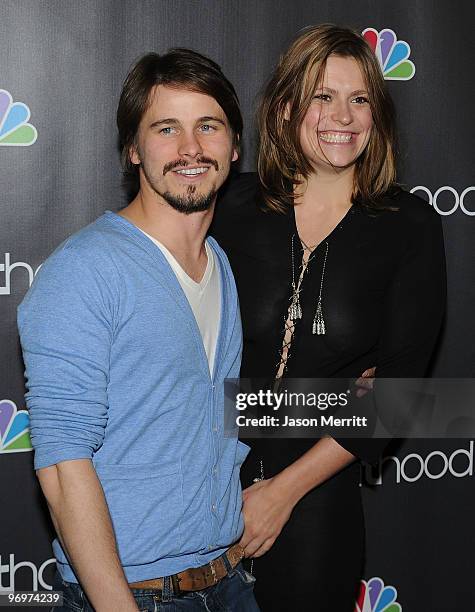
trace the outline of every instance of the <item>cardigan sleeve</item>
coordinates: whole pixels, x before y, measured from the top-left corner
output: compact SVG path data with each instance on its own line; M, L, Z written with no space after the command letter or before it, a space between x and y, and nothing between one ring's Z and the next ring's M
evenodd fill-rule
M67 460L91 458L96 450L101 446L107 421L107 398L108 372L112 334L111 297L108 280L84 257L67 248L62 248L45 263L18 310L18 324L25 365L28 391L26 398L30 416L30 434L35 453L35 470Z

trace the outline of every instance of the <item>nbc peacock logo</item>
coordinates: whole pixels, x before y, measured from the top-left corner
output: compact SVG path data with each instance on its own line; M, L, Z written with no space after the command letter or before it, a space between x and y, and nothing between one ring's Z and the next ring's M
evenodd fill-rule
M29 413L25 410L17 410L15 403L9 400L0 400L0 453L21 452L31 451L32 447L29 434Z
M377 57L382 69L383 75L386 80L408 80L412 79L415 73L415 66L413 62L408 59L410 55L411 51L409 44L402 40L398 40L394 31L390 29L384 29L379 32L373 28L367 28L361 33Z
M8 91L0 89L0 146L31 146L36 140L38 135L35 127L27 122L31 115L29 107L22 102L13 102L13 98Z
M362 579L359 595L356 604L355 612L402 612L402 606L396 602L397 594L397 590L392 586L385 586L383 580L378 577L373 577L367 582Z

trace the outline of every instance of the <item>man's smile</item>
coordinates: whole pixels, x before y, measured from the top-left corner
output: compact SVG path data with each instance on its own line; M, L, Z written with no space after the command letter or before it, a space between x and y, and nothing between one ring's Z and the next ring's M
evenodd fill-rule
M178 174L182 175L189 176L197 175L206 173L209 169L209 167L201 166L199 167L189 168L185 168L174 170L175 173Z

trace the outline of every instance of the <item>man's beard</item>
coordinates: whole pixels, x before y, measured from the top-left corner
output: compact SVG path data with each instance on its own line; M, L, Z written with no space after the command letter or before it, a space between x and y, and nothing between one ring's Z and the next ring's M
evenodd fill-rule
M153 190L160 196L173 208L179 212L187 215L198 212L209 210L213 203L217 194L217 190L215 186L211 187L210 191L206 194L197 193L196 185L189 185L184 195L175 194L169 191L161 192L158 188L156 182L143 164L142 170L148 183ZM178 159L165 165L163 172L164 175L177 167L187 167L188 163ZM197 159L197 162L211 164L217 172L219 168L218 161L205 157Z
M188 186L186 195L180 195L174 194L169 191L160 194L169 205L176 210L186 215L207 210L212 206L216 196L216 191L214 188L210 190L208 194L196 194L196 186L192 185Z

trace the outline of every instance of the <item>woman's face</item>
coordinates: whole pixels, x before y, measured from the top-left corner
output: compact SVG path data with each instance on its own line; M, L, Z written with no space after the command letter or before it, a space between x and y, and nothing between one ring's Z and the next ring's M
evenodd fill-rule
M364 150L369 140L373 123L372 115L369 102L367 86L358 63L354 58L331 55L327 61L323 82L317 87L311 104L305 116L300 129L300 141L303 152L315 170L326 171L342 168L351 167Z

